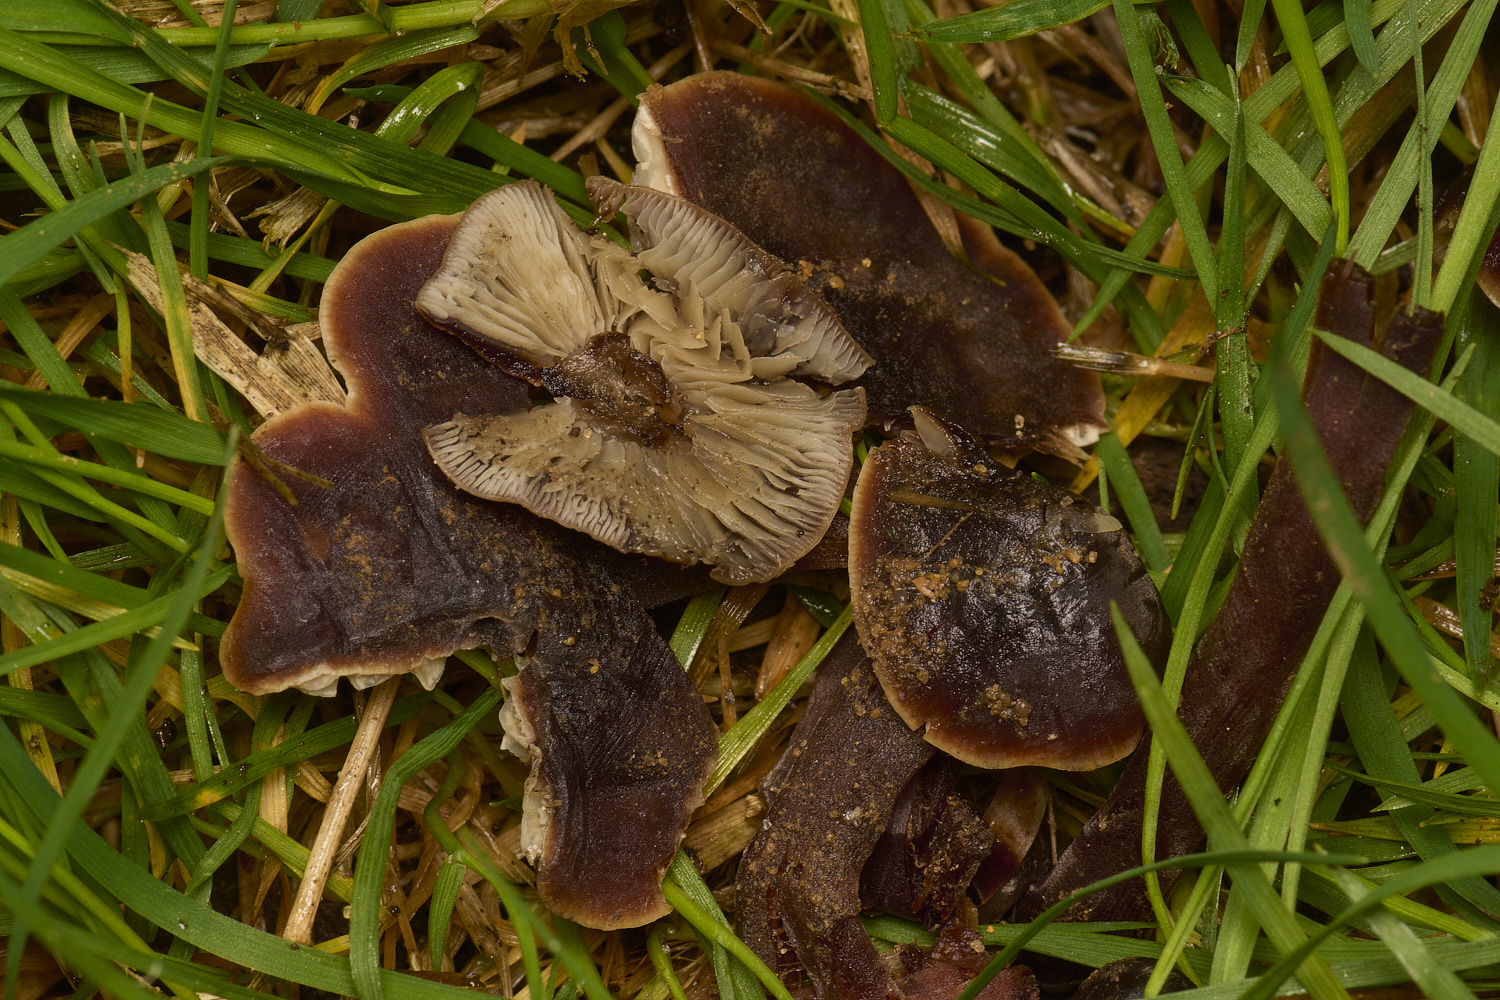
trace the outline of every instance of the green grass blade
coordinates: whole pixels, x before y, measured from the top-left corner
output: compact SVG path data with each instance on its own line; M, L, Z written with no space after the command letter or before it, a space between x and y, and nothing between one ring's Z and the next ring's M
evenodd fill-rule
M227 768L174 794L171 798L143 807L140 817L152 821L188 814L224 799L276 769L329 752L350 742L355 734L357 722L351 715L321 725L262 750L258 750L238 761L233 768ZM431 700L431 695L422 694L396 700L387 719L387 726L399 725L416 716Z
M47 417L91 436L96 435L135 448L197 464L220 465L226 461L225 440L219 432L203 424L188 420L180 414L155 408L143 408L117 401L64 396L27 389L12 383L0 382L0 393L29 413Z
M68 203L65 207L0 238L0 284L8 282L24 269L39 260L43 254L78 234L97 218L136 202L168 184L191 177L227 162L222 158L164 164L115 182ZM4 49L5 39L0 36L0 50Z
M1406 895L1427 887L1460 878L1477 876L1493 872L1500 864L1500 847L1491 845L1427 862L1369 891L1317 932L1296 952L1285 956L1270 970L1256 980L1253 988L1243 994L1243 1000L1270 1000L1295 967L1294 962L1312 953L1319 943L1362 914L1370 912L1389 898Z
M1335 251L1338 256L1344 256L1349 241L1350 213L1349 179L1341 132L1302 7L1296 0L1271 0L1302 86L1304 98L1317 129L1323 140L1324 154L1329 170L1331 203L1338 226Z
M1108 0L1014 0L1012 2L911 28L911 37L921 41L958 43L998 42L1021 37L1086 19L1109 6Z
M1184 792L1212 842L1230 851L1248 851L1248 846L1218 786L1163 691L1153 668L1118 609L1112 605L1116 634L1121 643L1127 665L1150 724L1154 744L1160 743ZM1225 864L1270 939L1283 954L1293 952L1307 940L1290 913L1280 901L1260 867L1241 862ZM1315 954L1305 956L1298 972L1313 997L1343 998L1347 996L1325 961Z
M1162 573L1169 567L1170 559L1149 501L1135 469L1117 435L1112 431L1101 436L1096 448L1101 466L1107 473L1111 486L1116 490L1129 522L1143 561L1152 573Z
M1370 21L1370 0L1343 0L1344 22L1349 34L1351 47L1364 70L1373 75L1379 72L1379 60Z
M833 625L829 627L797 665L720 739L717 762L704 790L705 796L712 794L728 777L753 748L797 692L844 634L852 621L852 606L846 606Z
M1320 238L1327 230L1332 216L1328 201L1281 145L1271 138L1258 123L1243 119L1245 129L1248 164L1265 183L1265 188L1288 207L1309 235ZM1234 102L1227 94L1219 92L1201 80L1182 77L1163 77L1168 89L1208 123L1228 143L1235 112Z
M1460 293L1469 288L1483 252L1494 232L1496 208L1500 203L1500 142L1486 142L1475 165L1468 191L1443 264L1433 288L1431 308L1447 313L1458 302ZM1491 130L1500 129L1500 102L1496 102L1489 124Z
M198 151L200 157L212 156L214 126L218 116L218 105L229 49L229 38L234 24L238 0L225 0L221 13L219 36L215 47L209 87L205 98L202 127ZM209 230L209 183L198 183L194 185L192 214L192 236L189 255L189 272L201 280L208 278L207 234Z
M464 62L438 71L407 95L386 118L377 130L378 136L403 145L409 142L419 128L443 102L458 93L477 88L483 76L483 65L475 62Z
M1306 503L1342 575L1366 609L1367 617L1398 669L1432 712L1455 747L1482 776L1491 789L1500 789L1500 743L1481 725L1459 695L1432 673L1422 643L1391 589L1388 575L1376 562L1365 543L1360 527L1323 453L1290 373L1279 367L1271 372L1273 396L1286 437L1286 452L1291 456Z
M1380 185L1366 209L1359 228L1349 246L1349 256L1373 271L1372 267L1419 184L1421 165L1431 157L1439 138L1438 130L1423 130L1413 123ZM1428 121L1446 121L1451 114L1496 9L1495 0L1478 0L1470 5L1445 58L1434 75L1426 95ZM1449 309L1451 302L1431 305L1440 310Z
M395 815L402 786L420 771L451 753L472 729L496 709L501 699L501 690L492 687L487 689L461 715L412 746L388 771L370 814L355 870L354 895L350 920L350 964L356 992L364 1000L377 1000L385 994L378 945L378 934L386 866L392 839Z
M1500 455L1500 423L1400 365L1369 348L1321 331L1315 332L1324 345L1382 381L1438 418L1446 421L1476 444L1493 454Z
M763 1000L765 994L755 974L735 958L711 936L698 938L709 954L720 994L732 1000ZM706 914L727 929L730 925L713 894L686 853L679 849L669 867L667 878Z
M1181 226L1190 256L1205 294L1211 303L1217 301L1218 283L1216 262L1195 197L1197 186L1191 183L1179 152L1172 124L1169 118L1151 51L1137 9L1130 0L1113 0L1132 76L1136 85L1143 115L1160 167L1171 205Z

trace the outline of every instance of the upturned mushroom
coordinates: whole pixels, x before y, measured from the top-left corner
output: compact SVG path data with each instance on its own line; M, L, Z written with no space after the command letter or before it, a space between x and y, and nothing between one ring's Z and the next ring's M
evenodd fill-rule
M1024 261L1000 244L991 227L959 214L956 219L967 261L957 260L940 239L904 176L840 119L806 94L769 80L728 72L708 72L643 93L633 132L638 182L687 199L731 223L758 245L796 267L804 282L831 306L875 363L861 379L875 420L904 422L909 406L920 404L946 413L988 446L1048 451L1076 458L1105 426L1099 377L1055 359L1053 349L1071 329L1047 289Z
M1162 662L1171 634L1159 595L1117 520L1077 495L996 463L962 429L926 409L913 407L914 430L871 451L854 492L850 539L850 585L855 623L890 703L906 723L943 751L970 764L991 768L1037 765L1069 770L1092 769L1122 758L1135 747L1145 725L1112 627L1109 605L1116 602L1154 662Z
M413 298L441 260L457 220L436 216L382 230L349 251L326 285L321 311L325 345L350 389L347 408L314 402L265 422L254 438L268 456L331 481L332 489L290 479L295 506L244 463L232 469L226 520L246 589L220 649L226 678L248 692L269 693L294 685L329 694L343 675L360 682L414 670L430 687L454 650L487 646L502 656L531 650L505 706L517 749L533 763L523 807L523 846L537 866L540 896L555 912L591 927L609 928L644 923L668 911L659 886L715 757L714 728L705 708L635 594L643 590L668 599L701 577L626 557L515 506L473 500L437 473L426 453L420 431L466 405L501 413L527 406L528 386L497 370L461 341L430 326L413 308Z
M417 307L430 321L507 356L510 370L545 388L554 399L521 412L490 413L471 405L426 432L431 455L456 484L476 496L513 502L624 551L713 566L716 579L737 584L770 580L812 548L825 531L842 497L852 463L851 434L865 421L863 390L820 391L797 379L814 378L834 386L859 376L870 361L830 310L779 262L722 221L678 198L593 177L589 191L605 216L622 210L630 223L633 252L577 228L540 185L513 184L483 197L464 214L439 270L417 295Z

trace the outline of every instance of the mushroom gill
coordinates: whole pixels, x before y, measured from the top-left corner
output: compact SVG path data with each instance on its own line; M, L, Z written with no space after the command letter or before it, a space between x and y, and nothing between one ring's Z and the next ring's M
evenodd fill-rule
M494 368L458 339L432 328L412 307L415 294L439 263L457 219L432 217L384 229L350 250L328 281L320 311L326 347L349 387L347 408L312 403L266 421L254 438L267 456L332 482L331 489L289 478L294 505L243 462L232 468L225 520L246 588L219 650L226 678L257 695L296 686L329 694L342 676L365 679L420 669L429 686L454 650L487 646L502 656L534 649L515 683L507 715L526 722L535 796L527 796L527 823L548 828L533 840L541 898L556 912L588 926L613 927L650 920L668 910L659 887L715 755L714 728L699 696L655 629L637 594L670 600L700 576L615 552L515 506L469 498L435 470L425 450L420 430L466 405L499 412L526 406L529 387Z
M885 421L903 420L910 405L923 405L944 411L990 446L1039 449L1078 458L1078 447L1093 442L1105 426L1099 378L1055 359L1052 349L1069 335L1069 326L1048 290L1022 260L1000 244L989 226L958 217L968 265L948 252L902 174L830 111L805 94L777 83L732 72L708 72L643 93L633 132L638 182L686 199L725 219L758 245L795 266L803 280L836 311L849 331L875 361L858 383L867 391L872 417Z
M965 762L991 768L1037 765L1072 770L1096 768L1129 754L1145 726L1112 626L1109 605L1116 601L1154 663L1163 660L1171 632L1157 592L1117 520L1075 494L998 465L955 425L920 407L912 408L916 429L871 451L854 491L850 538L850 584L855 624L893 708L932 744Z
M434 323L511 356L516 369L547 389L555 398L528 411L496 413L470 406L425 433L431 455L457 485L479 497L511 501L623 551L713 565L715 579L736 584L769 580L811 549L829 526L853 464L849 437L865 420L862 390L820 392L793 376L840 384L863 373L869 359L822 304L785 267L720 220L679 199L594 177L589 190L606 215L621 209L630 222L634 253L577 229L540 185L513 184L483 197L464 214L440 269L418 294L417 307Z

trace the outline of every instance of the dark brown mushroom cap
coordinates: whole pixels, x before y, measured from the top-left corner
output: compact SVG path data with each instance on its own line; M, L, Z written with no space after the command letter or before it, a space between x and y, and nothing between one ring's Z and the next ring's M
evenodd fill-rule
M1142 1000L1156 963L1149 958L1128 958L1112 962L1093 971L1081 984L1070 1000ZM1193 989L1193 982L1181 973L1174 970L1166 978L1163 992L1167 994Z
M525 643L543 590L576 588L570 539L519 511L476 503L434 476L420 437L420 427L467 404L502 410L526 405L527 385L497 373L460 342L429 329L409 303L439 257L457 220L433 217L391 227L353 248L326 287L322 309L324 343L350 388L347 409L314 402L265 422L254 439L271 457L334 482L332 491L284 476L299 504L290 507L252 467L238 462L231 472L225 524L245 581L245 594L222 642L221 657L227 678L244 690L262 694L292 686L323 688L346 676L405 673L459 649L487 646L507 651ZM493 575L501 565L514 578L497 587Z
M518 507L476 500L441 477L427 455L420 430L467 404L499 412L527 405L528 386L498 371L458 339L431 327L411 306L415 293L437 265L457 219L429 218L391 227L363 241L345 257L325 288L321 319L330 356L349 384L348 409L313 403L267 422L254 439L271 457L333 481L332 490L288 478L298 503L292 507L247 464L232 469L226 520L246 589L220 649L225 675L241 689L263 694L293 686L330 689L341 676L369 677L435 667L453 650L487 646L505 656L535 643L536 652L518 678L512 711L530 722L526 753L534 762L528 816L550 822L550 834L536 840L541 897L558 912L585 925L616 927L665 913L660 877L674 854L714 756L714 729L700 698L645 613L638 593L666 600L703 576L627 558Z
M508 747L534 761L523 799L522 848L538 869L541 896L553 912L598 930L636 927L671 912L659 887L692 813L703 801L702 791L716 756L716 732L696 690L645 612L629 601L601 620L595 606L560 610L580 612L565 636L552 628L511 686L511 696L502 711ZM625 650L629 662L619 665L619 650Z
M876 363L861 379L873 416L901 420L911 404L942 409L989 444L1073 453L1103 430L1103 398L1097 376L1056 360L1051 350L1071 329L1049 293L1026 264L1000 245L987 225L963 227L973 271L948 254L903 176L842 122L811 98L773 82L730 72L710 72L644 93L635 126L636 181L691 200L726 220L767 251L800 269L808 285L835 310Z
M953 427L914 407L918 430L871 451L855 488L851 521L850 580L855 622L891 703L908 724L945 752L979 767L1009 767L1032 764L1072 770L1099 767L1126 755L1139 739L1144 723L1112 626L1108 603L1116 601L1153 662L1162 662L1170 631L1154 586L1117 520L1071 492L998 466Z
M595 178L590 190L611 215L618 208L629 217L637 253L583 233L558 208L550 193L532 182L514 184L486 195L465 213L440 269L418 294L418 306L433 322L511 354L557 397L528 411L492 413L470 405L426 433L432 456L453 482L479 497L514 502L620 550L713 565L716 579L737 584L768 581L805 554L824 533L837 508L852 464L850 436L865 420L862 390L820 392L791 376L842 384L865 370L869 360L828 309L781 265L728 225L680 199Z

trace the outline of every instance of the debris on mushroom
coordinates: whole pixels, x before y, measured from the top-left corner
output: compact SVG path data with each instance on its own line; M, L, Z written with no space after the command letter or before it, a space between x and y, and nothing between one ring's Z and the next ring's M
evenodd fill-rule
M1124 757L1138 741L1145 724L1111 622L1109 602L1117 602L1153 662L1162 662L1171 635L1158 593L1117 520L1075 494L999 465L957 426L922 408L913 407L914 430L871 451L854 491L850 549L850 584L855 624L893 708L932 744L966 763L992 768L1038 765L1071 770L1093 769Z
M1189 661L1177 713L1223 791L1242 780L1253 763L1340 581L1340 571L1322 541L1288 463L1280 461L1258 506L1229 592ZM1362 524L1372 516L1384 485L1386 471L1408 421L1412 404L1395 390L1315 341L1304 380L1304 400L1333 470ZM1017 913L1028 919L1073 891L1139 864L1148 742L1137 752L1109 797L1067 849L1050 875L1022 900ZM1375 317L1374 280L1356 264L1336 260L1322 282L1315 326L1360 344L1372 345ZM1413 317L1397 312L1376 348L1412 371L1425 372L1443 333L1443 317L1420 308ZM1169 772L1161 794L1157 844L1161 859L1188 853L1202 840L1202 831L1179 785ZM1069 912L1070 919L1148 920L1151 913L1140 879L1098 892ZM1175 872L1161 873L1168 886Z
M964 902L970 917L968 924L952 923L944 927L933 947L925 955L907 946L900 949L904 965L910 962L908 975L900 981L902 1000L954 1000L988 964L990 957L984 949L982 940L972 925L972 905ZM1020 966L1010 966L1000 970L978 994L974 1000L1039 1000L1040 993L1037 981L1030 969Z
M730 72L709 72L643 93L633 130L638 182L687 199L728 221L764 249L797 267L806 284L824 298L876 363L858 383L866 388L872 415L886 421L902 420L912 404L939 408L990 446L1039 449L1073 457L1105 427L1099 377L1053 358L1052 350L1071 330L1052 297L1026 264L1000 244L990 227L959 217L970 268L953 257L940 240L904 177L842 121L811 98L777 83Z
M289 478L295 506L242 462L232 469L225 523L245 582L244 595L220 646L225 677L246 691L268 693L293 686L330 694L342 675L361 683L411 669L433 684L447 656L457 649L488 647L503 656L535 648L515 684L508 715L525 723L533 773L527 815L533 835L542 901L582 924L613 927L651 919L667 911L659 881L680 840L714 755L714 730L706 709L635 595L647 587L666 600L702 578L671 568L669 576L514 506L476 500L457 489L431 465L420 431L466 406L499 413L527 406L529 387L497 370L458 339L432 328L412 307L413 297L440 261L457 219L427 218L382 230L349 252L326 284L321 313L325 344L350 389L346 408L314 402L265 422L254 438L267 456L332 482L332 489Z
M634 253L575 227L544 188L530 182L509 185L481 198L464 214L439 270L417 295L417 307L433 322L512 357L511 369L548 389L555 399L525 411L497 413L469 404L426 433L433 459L461 488L482 498L511 501L623 551L713 565L716 579L737 584L770 580L813 547L830 524L852 465L851 434L865 421L864 395L858 388L824 393L796 379L806 377L837 385L862 374L869 358L841 327L836 316L787 269L728 225L680 199L594 177L589 190L607 216L621 209L629 220Z
M776 972L794 986L804 968L819 1000L872 1000L903 995L860 922L860 875L885 827L899 793L935 752L891 711L862 649L851 632L840 641L819 669L816 683L787 750L761 786L768 803L763 827L742 856L735 881L740 935Z

